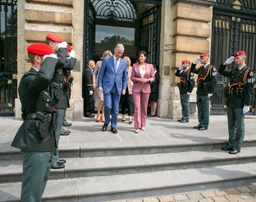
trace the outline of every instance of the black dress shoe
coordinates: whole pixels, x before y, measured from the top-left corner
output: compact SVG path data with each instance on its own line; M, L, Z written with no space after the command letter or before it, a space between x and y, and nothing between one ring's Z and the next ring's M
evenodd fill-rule
M66 162L66 160L64 159L60 159L59 158L58 163L65 164Z
M65 167L65 165L61 163L57 162L51 165L51 169L61 169Z
M180 120L180 123L186 123L190 121L187 120Z
M102 127L102 131L106 131L108 127L108 126L109 125L104 123Z
M199 125L192 127L195 129L199 129L201 127L200 124Z
M207 127L199 127L198 130L202 131L203 130L207 130Z
M231 150L230 149L229 154L236 154L240 152L240 148L239 150Z
M64 130L62 131L61 131L60 135L61 135L65 136L70 134L70 130Z
M62 125L65 126L71 126L72 124L72 123L65 121L64 120Z
M116 128L111 128L111 132L115 134L117 134L118 130L117 132Z
M180 122L183 120L180 119L176 121Z
M222 146L221 150L228 151L232 150L232 148L227 146L223 147Z

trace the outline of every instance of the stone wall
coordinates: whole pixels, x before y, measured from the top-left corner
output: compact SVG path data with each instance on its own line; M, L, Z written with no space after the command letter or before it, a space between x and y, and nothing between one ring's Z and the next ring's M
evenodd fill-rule
M73 48L76 52L77 62L75 69L72 73L74 80L74 84L72 88L72 93L70 103L71 107L67 112L67 116L69 119L82 117L83 108L82 89L82 70L83 40L84 6L84 1L78 0L28 0L26 1L18 1L18 67L18 83L25 72L29 71L31 65L28 60L26 48L30 43L37 42L45 42L46 34L50 32L59 34L66 42L72 44ZM21 108L19 99L16 99L15 105L16 107L16 111L15 116L20 119L21 115Z
M161 78L163 78L161 82L160 90L159 109L158 113L160 117L168 117L172 119L177 119L181 118L181 108L179 96L179 91L176 85L180 80L174 75L182 60L189 59L191 62L198 58L201 53L206 52L210 52L211 23L212 19L212 8L211 6L214 1L199 1L173 0L171 5L170 1L163 1L162 20L161 24L165 26L162 28L161 47L163 47L162 60L162 67ZM190 102L196 102L195 88L190 98ZM198 115L195 113L190 116L195 119ZM165 77L169 74L169 78Z

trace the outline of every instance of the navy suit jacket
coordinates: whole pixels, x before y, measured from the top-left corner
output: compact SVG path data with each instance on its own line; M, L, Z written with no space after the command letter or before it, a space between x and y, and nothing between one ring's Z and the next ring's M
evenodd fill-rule
M98 77L98 87L102 87L105 94L110 92L115 84L119 95L121 95L122 91L122 90L126 90L127 84L127 63L125 60L121 59L120 60L119 66L117 72L115 71L114 62L114 57L112 56L108 56L110 57L105 57L103 60L100 71Z

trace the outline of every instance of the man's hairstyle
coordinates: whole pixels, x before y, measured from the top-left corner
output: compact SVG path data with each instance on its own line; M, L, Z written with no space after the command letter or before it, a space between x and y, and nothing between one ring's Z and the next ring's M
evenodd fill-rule
M49 45L51 41L52 42L52 40L50 40L50 39L46 37L46 44Z
M115 50L123 50L124 52L124 48L123 44L118 44L115 46Z
M34 62L35 55L29 52L28 51L28 56L31 64L32 64L33 66Z

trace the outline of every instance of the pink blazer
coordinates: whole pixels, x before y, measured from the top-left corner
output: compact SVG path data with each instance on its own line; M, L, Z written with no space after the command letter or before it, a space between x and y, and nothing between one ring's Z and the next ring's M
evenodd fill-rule
M137 81L137 78L142 78L140 72L140 65L138 64L134 64L132 69L131 80L133 81L133 85L132 92L138 92L149 93L151 92L150 83L144 83ZM146 71L144 77L144 78L149 79L150 79L150 82L153 82L154 80L154 69L152 64L146 64Z

